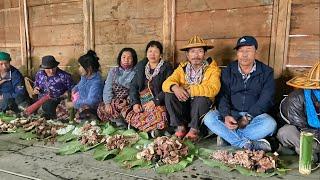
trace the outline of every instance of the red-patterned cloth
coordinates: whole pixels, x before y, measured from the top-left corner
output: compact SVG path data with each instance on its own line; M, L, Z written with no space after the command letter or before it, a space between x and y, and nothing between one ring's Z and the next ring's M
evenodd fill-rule
M158 129L161 130L166 129L168 120L166 111L165 106L155 106L154 110L148 111L144 111L140 113L135 113L132 108L128 108L122 111L123 116L128 124L140 130L141 131L147 132ZM140 97L142 104L142 106L151 100L152 100L153 96L149 88L147 88L141 92L140 93Z

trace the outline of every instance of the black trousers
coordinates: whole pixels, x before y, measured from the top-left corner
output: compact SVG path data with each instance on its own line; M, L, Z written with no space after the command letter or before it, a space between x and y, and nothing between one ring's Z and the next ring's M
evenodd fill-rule
M170 125L173 126L180 126L187 125L188 123L188 127L196 129L199 129L200 123L200 117L209 111L212 102L209 98L202 96L201 96L190 98L185 102L183 102L179 101L175 94L171 93L165 93L165 101L166 107L170 117Z
M56 109L61 100L62 99L58 98L56 99L51 99L44 103L41 108L40 113L42 113L42 115L47 119L55 119L56 117ZM42 109L42 112L41 111Z
M21 95L16 96L18 97L12 98L5 98L0 101L0 111L12 110L13 111L17 113L21 111L18 107L19 106L26 108L29 103L29 100L27 96Z

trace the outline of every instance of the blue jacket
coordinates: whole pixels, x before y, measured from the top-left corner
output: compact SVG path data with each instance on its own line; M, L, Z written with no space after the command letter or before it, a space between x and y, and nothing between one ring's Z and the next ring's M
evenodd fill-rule
M78 92L79 92L79 99L75 102L74 107L77 109L81 108L83 105L87 105L91 108L96 109L98 105L102 100L103 82L100 73L95 73L89 78L82 76L80 81L73 89L73 91Z
M221 78L222 86L219 97L218 109L220 113L223 118L228 115L232 116L236 119L240 118L239 112L246 112L253 117L260 115L260 114L268 112L273 105L275 90L275 83L273 73L273 69L264 64L256 59L256 71L252 72L251 77L245 82L242 78L242 76L238 69L238 61L235 61L229 64L222 72Z
M7 81L0 85L0 94L2 94L4 99L15 98L19 95L26 95L26 90L24 84L24 79L21 73L15 67L11 66L10 65L11 76L11 80Z

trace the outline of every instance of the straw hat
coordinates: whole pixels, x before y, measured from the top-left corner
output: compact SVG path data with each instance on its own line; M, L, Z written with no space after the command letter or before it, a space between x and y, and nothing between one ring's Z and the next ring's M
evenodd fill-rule
M286 84L297 88L306 89L320 89L320 61L314 65L306 75L300 76L295 77L287 82Z
M200 47L204 47L206 50L211 49L215 46L211 45L210 45L205 42L202 38L196 35L194 36L189 40L187 45L186 45L179 50L184 51L188 51L188 49L193 48Z

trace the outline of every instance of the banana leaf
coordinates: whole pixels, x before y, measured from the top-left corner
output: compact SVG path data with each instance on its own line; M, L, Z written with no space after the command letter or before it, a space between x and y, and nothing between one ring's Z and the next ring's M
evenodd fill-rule
M125 148L113 159L117 162L122 163L126 161L131 161L136 159L136 154L137 156L138 150L135 148L131 147L127 147Z
M0 115L0 120L7 122L9 122L17 118L15 115L6 115L5 113L1 112Z
M109 123L107 123L102 127L102 131L101 135L110 135L116 132L118 130Z
M142 159L137 159L130 161L126 161L123 163L123 167L125 167L131 169L144 169L151 168L153 166L151 161L147 161Z
M267 173L260 173L253 170L248 169L239 165L232 166L216 160L210 159L209 157L213 150L202 148L200 148L199 151L199 159L201 159L204 163L205 164L211 167L219 167L219 168L224 170L230 172L234 170L237 170L240 174L248 176L266 177L270 177L276 175L284 175L288 169L282 168L284 167L278 168L275 171Z
M83 146L78 140L75 140L67 143L59 149L58 154L61 155L68 155L73 154L81 150L82 145Z
M69 141L77 139L79 137L76 135L72 134L72 131L69 131L69 132L63 135L59 136L58 135L57 141L60 142L69 142Z
M144 132L139 132L139 136L144 139L148 140L149 138L148 133Z
M121 134L124 136L132 136L137 135L137 132L136 131L132 129L130 129L123 131Z
M33 131L28 132L24 132L20 130L21 131L17 132L17 135L20 139L27 140L37 139L37 135L32 132Z
M105 144L99 144L101 145L97 146L95 150L93 155L94 159L101 161L108 159L110 159L116 156L120 151L119 149L109 150L111 151L107 150L107 148L103 145Z
M81 146L80 151L83 152L93 149L102 143L98 143L96 144L91 146L83 145Z

